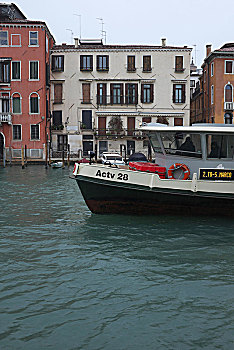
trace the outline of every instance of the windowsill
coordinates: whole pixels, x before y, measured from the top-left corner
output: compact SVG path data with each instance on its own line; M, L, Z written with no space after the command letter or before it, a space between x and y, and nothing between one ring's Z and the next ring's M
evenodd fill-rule
M84 101L86 102L82 101L81 104L91 104L93 102L89 101Z
M40 79L28 79L28 81L40 81Z
M97 72L109 72L109 69L97 69Z
M39 111L38 113L31 113L29 112L30 117L31 116L35 115L36 116L40 115Z
M0 47L9 47L11 45L0 45Z
M28 45L28 47L39 47L38 43L37 45Z
M21 81L21 79L11 79L12 82L19 81Z
M22 139L12 139L13 142L18 142L22 141Z
M174 104L185 104L187 102L175 102L173 101Z
M81 72L92 72L94 70L92 69L80 69Z
M148 70L142 70L143 73L151 73L152 71L152 69Z
M136 69L132 70L134 69L130 70L127 69L127 73L135 73L136 71Z
M22 45L10 45L10 47L22 47Z
M57 102L53 102L54 105L63 104L63 102L61 101Z
M18 115L22 115L22 112L18 113L16 113L12 112L12 114L17 116Z
M177 70L176 71L176 68L174 72L177 73L184 73L185 69L185 68Z
M30 141L40 141L40 139L30 139Z

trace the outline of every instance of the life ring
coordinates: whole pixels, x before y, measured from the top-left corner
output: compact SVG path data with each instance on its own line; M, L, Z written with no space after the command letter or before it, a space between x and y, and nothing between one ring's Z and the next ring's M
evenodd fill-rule
M190 175L190 171L188 167L184 164L176 163L172 165L171 165L168 170L168 178L171 179L175 179L175 177L173 175L174 171L180 168L180 170L181 168L184 174L183 180L187 180L188 179Z

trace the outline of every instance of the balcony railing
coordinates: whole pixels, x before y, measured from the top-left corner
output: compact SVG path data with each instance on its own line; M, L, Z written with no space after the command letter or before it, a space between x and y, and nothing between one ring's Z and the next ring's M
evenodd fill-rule
M96 96L97 100L97 105L104 105L102 106L109 105L137 105L138 103L138 95L123 95L118 94L114 95L98 95Z
M114 139L128 137L140 138L144 136L142 132L140 130L134 129L128 129L116 130L108 128L104 129L98 128L94 131L95 136L99 138L112 138Z
M224 110L233 110L233 102L224 102Z
M10 113L8 112L0 112L0 123L5 122L11 125L12 123L12 118Z

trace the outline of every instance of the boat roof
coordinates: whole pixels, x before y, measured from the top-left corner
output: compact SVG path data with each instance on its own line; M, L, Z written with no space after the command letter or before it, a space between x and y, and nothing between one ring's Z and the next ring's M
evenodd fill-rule
M156 123L144 123L140 128L140 130L144 131L169 132L183 132L194 133L192 132L199 133L234 133L234 124L204 124L200 123L198 124L194 124L191 126L169 126L164 124Z

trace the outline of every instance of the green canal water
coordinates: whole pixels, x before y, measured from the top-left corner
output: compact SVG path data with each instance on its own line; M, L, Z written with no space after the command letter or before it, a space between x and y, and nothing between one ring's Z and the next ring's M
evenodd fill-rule
M234 349L234 219L171 217L139 217L111 215L98 216L90 213L83 200L75 182L68 177L73 169L46 169L42 166L29 166L25 169L15 166L0 169L0 344L0 350L69 349L101 350L210 349Z

